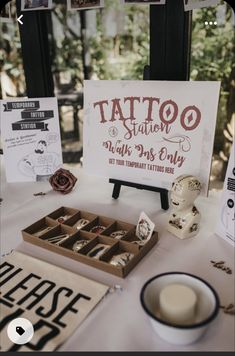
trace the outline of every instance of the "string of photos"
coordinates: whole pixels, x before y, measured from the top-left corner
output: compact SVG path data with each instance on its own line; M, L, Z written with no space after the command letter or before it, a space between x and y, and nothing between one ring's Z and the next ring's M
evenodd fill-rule
M107 1L103 0L64 0L67 4L67 10L70 11L83 10L96 9L103 8L107 6ZM51 0L21 0L21 11L32 11L51 10L56 5L55 1ZM182 0L184 4L184 10L189 11L200 8L212 6L217 6L220 2L220 0ZM135 4L142 5L159 5L164 6L168 0L116 0L118 5L131 5ZM11 2L9 2L2 11L0 15L1 21L6 21L11 20L12 16L11 9Z

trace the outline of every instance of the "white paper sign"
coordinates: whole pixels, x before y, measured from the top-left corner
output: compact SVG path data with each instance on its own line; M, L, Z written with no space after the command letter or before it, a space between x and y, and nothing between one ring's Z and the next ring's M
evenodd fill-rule
M45 10L52 9L53 4L52 1L53 0L21 0L21 11L30 11L41 10Z
M1 294L0 303L1 313L0 317L1 333L1 351L10 351L14 352L23 351L52 351L58 349L74 332L82 322L101 300L107 292L109 287L53 265L18 252L14 252L1 262L0 268L1 284ZM10 322L17 318L22 318L27 319L33 324L34 332L32 339L27 344L23 345L14 344L9 338L7 334L7 329Z
M84 120L84 167L88 173L137 183L169 189L173 180L181 174L191 174L197 176L203 184L203 193L207 193L210 171L214 135L220 86L220 82L175 82L153 81L85 81L84 94L85 103Z
M235 247L235 151L235 144L233 143L227 169L222 196L219 217L219 221L216 232L218 235L222 237L230 243Z
M56 170L62 166L62 157L57 98L35 98L35 99L11 100L1 100L0 105L1 131L7 180L9 182L43 181L48 179Z
M184 0L184 7L185 11L189 11L192 10L206 7L215 6L221 1L219 0Z
M67 0L67 6L68 10L82 10L89 9L100 8L104 7L104 0L85 0L81 1L77 0Z

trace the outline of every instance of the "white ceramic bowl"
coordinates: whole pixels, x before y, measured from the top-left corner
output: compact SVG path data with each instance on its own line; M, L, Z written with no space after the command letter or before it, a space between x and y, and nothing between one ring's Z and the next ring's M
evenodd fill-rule
M149 317L153 327L160 337L170 343L180 345L185 345L193 343L203 335L208 327L218 314L220 305L218 296L214 289L204 280L194 275L178 272L171 272L169 273L159 274L146 282L141 291L140 298L143 308ZM175 325L161 319L159 312L159 294L162 289L169 284L183 284L193 289L197 296L196 316L193 324L185 325Z

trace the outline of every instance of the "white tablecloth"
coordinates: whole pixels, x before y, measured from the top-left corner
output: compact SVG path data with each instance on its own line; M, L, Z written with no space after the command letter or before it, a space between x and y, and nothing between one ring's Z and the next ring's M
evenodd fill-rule
M197 342L188 346L177 346L169 344L162 340L153 330L149 320L141 306L139 298L141 288L146 281L153 276L164 272L175 271L181 271L194 274L206 280L215 288L218 293L222 304L227 305L234 301L234 249L226 241L214 234L217 217L219 200L219 193L211 192L209 198L199 197L196 204L202 214L201 227L199 234L194 238L182 241L173 236L165 230L168 213L160 209L160 196L156 193L143 191L125 187L122 188L120 198L116 201L111 198L113 185L108 183L108 179L86 176L82 170L70 169L79 178L75 188L70 194L63 196L51 190L49 183L29 183L9 184L5 182L4 170L1 175L1 197L3 201L1 205L1 255L8 253L12 248L96 280L111 285L121 285L124 289L107 296L59 350L64 351L214 351L234 351L234 316L224 314L222 311L203 337ZM141 211L145 211L156 224L156 229L159 233L159 242L132 271L126 278L122 279L69 259L22 241L21 230L61 206L67 206L85 210L136 224ZM225 260L227 266L233 269L233 274L229 275L218 269L212 267L210 260L220 261ZM34 198L33 194L41 191L48 192L46 196Z

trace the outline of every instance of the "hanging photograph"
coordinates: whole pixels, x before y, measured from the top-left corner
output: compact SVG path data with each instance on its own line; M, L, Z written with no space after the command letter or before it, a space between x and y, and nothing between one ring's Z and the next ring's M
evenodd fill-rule
M184 7L185 11L189 11L192 10L206 7L215 6L221 1L219 0L184 0Z
M45 10L52 9L52 0L21 0L21 10L24 11L42 10Z
M166 0L125 0L125 3L136 4L142 4L157 5L164 5L166 2Z
M209 180L220 86L220 82L134 81L85 81L84 92L84 149L83 164L87 173L130 182L170 189L173 180L184 173L197 176L203 184L203 192L206 196Z
M0 13L0 21L3 22L11 22L12 20L11 16L11 12L10 3L9 3L7 4L3 7L3 8Z
M89 9L100 8L104 7L104 0L67 0L67 4L68 10L80 10Z

